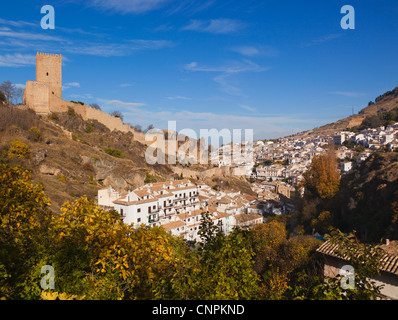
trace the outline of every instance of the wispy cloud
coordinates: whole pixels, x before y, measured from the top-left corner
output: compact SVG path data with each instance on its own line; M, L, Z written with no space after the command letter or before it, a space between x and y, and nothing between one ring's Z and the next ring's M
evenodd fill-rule
M171 15L176 13L181 14L185 16L193 15L205 10L209 8L215 3L216 3L216 0L203 0L199 1L195 0L186 0L182 1L177 1L173 2L173 6L172 6L167 10L167 14Z
M102 43L95 42L91 43L83 42L77 43L73 46L64 46L60 49L64 52L67 52L75 54L80 54L98 56L106 57L117 56L126 56L131 54L136 51L153 50L158 50L164 48L170 47L174 45L173 41L163 40L152 40L136 39L132 39L124 42L118 43Z
M77 88L75 87L80 87L80 83L76 82L68 82L70 83L65 83L62 87L63 90L69 89L69 88L73 87Z
M170 2L170 0L90 0L85 3L89 6L104 10L125 14L133 13L138 14L159 9L163 7L166 4Z
M36 63L36 57L35 55L27 54L21 54L15 53L17 54L12 54L0 55L0 66L3 67L15 67L28 66L35 65Z
M61 38L49 35L37 33L19 32L17 32L9 30L0 30L0 37L4 37L11 38L27 40L32 41L38 40L45 41L62 41L62 39Z
M70 94L67 96L73 99L92 99L94 98L92 94L88 93L86 94Z
M240 21L233 19L226 19L220 18L222 19L200 20L191 20L186 26L182 27L182 30L189 30L194 31L211 33L218 34L227 34L234 33L243 29L247 26Z
M262 67L255 63L246 59L241 62L235 62L231 64L222 66L212 67L205 66L201 66L196 62L192 62L184 66L185 70L193 72L215 72L219 74L212 79L219 85L220 90L228 94L233 95L243 95L241 89L237 85L232 83L231 78L232 75L247 72L260 72L268 70L268 68Z
M130 87L134 85L133 83L124 83L119 85L121 86L119 87L125 88L126 87Z
M247 105L240 104L239 107L248 111L252 112L256 112L257 110L254 108Z
M249 46L238 46L240 47L236 47L232 48L232 51L234 51L246 56L254 56L259 55L260 51L257 48Z
M3 24L8 26L19 27L29 26L33 26L37 27L39 25L36 23L34 23L26 21L20 21L22 20L17 21L9 20L2 18L0 18L0 24Z
M245 58L241 63L236 61L227 65L212 67L205 66L201 66L196 62L192 62L184 66L185 70L191 71L212 72L233 73L250 72L257 72L269 70L267 68L259 66L259 65Z
M279 51L276 49L270 46L258 45L260 46L240 46L232 47L231 50L240 54L244 56L250 57L259 56L271 57L275 57L279 56Z
M27 84L22 84L16 83L15 86L17 89L25 89L26 85Z
M302 43L302 47L309 47L324 43L328 42L334 39L336 39L342 36L343 34L341 33L337 33L339 34L330 34L308 42L303 44Z
M143 103L131 102L126 102L118 100L111 100L98 98L97 100L102 103L107 105L111 105L121 107L139 107L147 105Z
M137 51L154 50L158 50L174 46L174 42L163 39L126 39L119 41L114 41L105 33L94 33L80 29L74 29L57 26L57 36L47 33L43 33L37 22L36 24L26 21L16 21L0 18L0 45L3 50L17 52L21 53L22 50L50 52L57 52L105 57L118 56L127 56ZM77 33L80 37L75 37ZM139 1L136 1L137 6Z
M365 93L349 91L337 91L333 92L330 92L330 94L343 96L346 97L357 97L364 96L365 94Z
M191 100L191 98L183 96L170 96L166 98L169 100Z

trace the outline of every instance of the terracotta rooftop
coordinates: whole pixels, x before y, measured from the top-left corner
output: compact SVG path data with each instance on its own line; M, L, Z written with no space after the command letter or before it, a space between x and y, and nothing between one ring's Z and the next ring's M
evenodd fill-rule
M382 249L385 253L381 256L381 265L380 270L383 271L398 275L398 241L391 241L390 244L377 246ZM323 254L348 261L347 256L340 257L342 256L337 255L336 251L338 248L338 244L333 244L328 240L321 245L316 251Z
M176 220L176 221L171 222L161 225L166 231L168 231L176 228L179 227L185 226L185 224L184 222L180 220Z

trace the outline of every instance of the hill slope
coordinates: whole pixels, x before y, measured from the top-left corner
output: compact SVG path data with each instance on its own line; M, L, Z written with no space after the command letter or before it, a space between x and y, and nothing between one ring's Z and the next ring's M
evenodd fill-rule
M398 153L394 152L387 153L375 153L371 156L363 163L345 176L343 176L341 188L335 204L335 212L340 214L336 217L338 221L338 226L346 230L356 230L358 234L364 241L377 242L382 238L398 239Z
M41 182L44 186L46 194L50 199L54 208L58 208L66 201L85 195L91 198L95 198L99 189L110 185L121 191L133 190L146 182L165 181L179 177L175 170L175 166L158 164L149 165L144 157L148 146L135 140L133 134L110 130L99 122L94 120L85 121L78 115L74 113L54 113L48 117L38 115L32 110L13 107L0 106L0 158L4 157L12 141L21 141L30 147L30 159L14 159L10 161L21 165L32 171L32 178L37 182ZM250 186L245 179L232 176L227 176L220 178L235 190L250 192ZM216 173L214 176L207 176L205 180L213 184L220 182ZM197 170L201 172L208 168L204 166L195 168L191 166L188 171ZM177 165L177 166L187 179L183 166Z
M320 127L315 129L306 131L293 135L295 137L300 137L312 135L328 135L332 134L337 131L343 131L347 129L352 128L359 127L367 117L381 113L390 111L398 106L398 86L394 90L386 92L375 99L375 102L370 102L368 106L362 109L359 113Z

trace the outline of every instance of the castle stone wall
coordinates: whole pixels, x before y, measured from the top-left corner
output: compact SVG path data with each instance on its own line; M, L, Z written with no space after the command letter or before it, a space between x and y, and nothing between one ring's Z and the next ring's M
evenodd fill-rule
M31 81L27 81L26 84L25 91L24 89L23 103L27 105L38 113L50 113L49 106L50 105L49 98L49 90L47 84L39 82Z
M83 120L96 120L108 127L111 131L118 130L122 132L130 132L134 134L134 139L143 143L148 144L145 140L145 134L137 132L128 125L123 123L121 119L99 110L90 107L85 104L84 105L78 104L68 101L62 99L62 54L56 54L40 53L38 52L36 56L36 81L27 81L23 98L23 104L32 109L38 113L48 114L52 112L67 112L69 108L73 108L76 113L82 116Z

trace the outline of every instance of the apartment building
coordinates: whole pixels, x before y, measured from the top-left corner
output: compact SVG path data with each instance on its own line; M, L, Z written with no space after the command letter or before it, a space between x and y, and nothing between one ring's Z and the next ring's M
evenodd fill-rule
M176 236L183 236L184 239L192 241L201 241L199 232L202 221L202 212L208 212L215 225L226 234L230 233L235 226L251 227L257 224L264 218L260 214L244 216L245 209L249 206L251 201L239 192L226 194L222 192L217 192L202 182L193 183L189 180L177 180L168 182L150 183L121 195L111 187L103 189L98 192L98 203L101 207L114 209L120 214L126 224L133 224L136 228L142 225L161 226L167 231Z
M160 225L160 219L170 219L172 215L183 213L187 212L191 210L199 209L198 189L197 186L188 180L178 180L165 183L150 183L127 193L127 194L113 202L115 210L119 212L125 223L129 224L133 223L137 225L143 224L156 225Z

